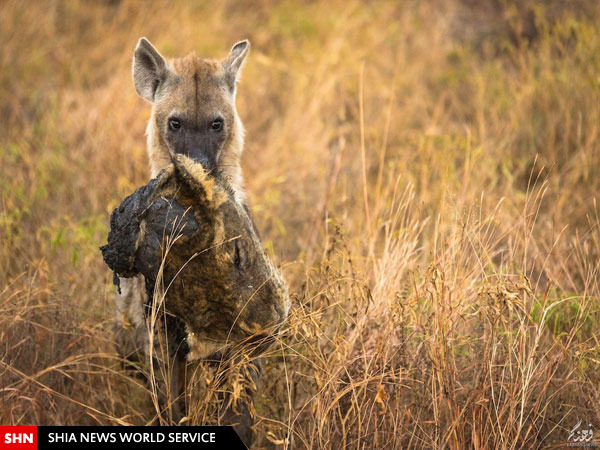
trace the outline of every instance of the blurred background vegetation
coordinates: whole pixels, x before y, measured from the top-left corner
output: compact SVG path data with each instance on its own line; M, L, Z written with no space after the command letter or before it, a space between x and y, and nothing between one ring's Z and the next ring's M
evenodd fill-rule
M111 340L114 286L97 248L105 242L111 209L149 177L144 132L151 108L136 96L131 79L131 57L138 37L147 36L166 57L177 57L192 51L207 57L223 58L235 41L248 37L253 44L238 93L238 109L248 132L243 168L252 209L267 249L282 268L293 296L293 312L280 338L266 356L266 372L257 408L257 447L302 448L562 448L579 418L600 428L599 322L600 216L597 198L600 186L600 3L592 1L442 0L394 2L241 2L15 1L0 1L0 422L4 424L146 424L154 417L143 382L122 371Z

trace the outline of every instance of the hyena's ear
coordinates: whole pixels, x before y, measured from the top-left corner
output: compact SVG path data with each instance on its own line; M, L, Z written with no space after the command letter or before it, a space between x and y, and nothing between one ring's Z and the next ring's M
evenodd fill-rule
M168 69L165 60L146 38L142 37L139 41L134 52L133 63L133 79L136 91L141 97L150 102L154 101L156 92L160 84L165 81L168 74Z
M246 39L235 44L232 48L228 56L223 63L225 69L227 74L227 79L231 89L235 90L235 84L239 79L240 73L249 51L250 47L250 42Z

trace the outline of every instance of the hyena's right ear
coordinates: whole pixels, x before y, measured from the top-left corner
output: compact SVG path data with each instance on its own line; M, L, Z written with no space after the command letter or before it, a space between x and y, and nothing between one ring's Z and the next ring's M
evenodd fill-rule
M160 84L165 81L168 74L168 69L165 60L146 38L142 37L139 41L134 52L133 63L133 79L136 91L141 97L150 102L154 102L156 92Z
M227 80L232 91L235 91L235 84L239 80L241 69L244 64L250 48L250 43L247 39L242 41L237 42L232 48L227 58L222 62L227 74Z

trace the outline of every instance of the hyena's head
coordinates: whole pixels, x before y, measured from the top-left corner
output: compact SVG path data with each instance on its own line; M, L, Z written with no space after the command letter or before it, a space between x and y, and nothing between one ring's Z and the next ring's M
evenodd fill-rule
M178 154L185 155L200 163L208 170L220 169L236 192L242 196L240 161L243 144L243 127L235 108L236 85L250 46L247 40L236 43L223 61L199 58L193 54L167 61L145 38L141 38L136 47L133 60L133 79L136 90L140 96L152 104L152 114L147 128L149 157L153 177L171 164L172 156Z

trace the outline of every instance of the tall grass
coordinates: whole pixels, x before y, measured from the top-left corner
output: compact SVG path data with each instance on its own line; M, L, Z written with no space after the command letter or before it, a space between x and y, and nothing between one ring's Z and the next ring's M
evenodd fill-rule
M150 108L134 94L129 66L136 39L144 34L168 57L189 53L222 57L236 40L248 37L253 45L238 94L238 108L248 131L243 167L252 208L267 249L282 268L293 297L292 313L277 341L265 356L265 371L256 406L258 446L310 448L562 448L579 418L600 427L599 400L600 214L597 199L600 186L600 54L599 11L596 2L465 2L260 2L245 6L236 2L44 2L26 7L15 1L5 1L0 9L0 320L0 424L146 424L157 415L144 382L123 369L112 342L113 296L112 276L102 262L98 246L105 242L109 212L131 191L148 180L144 131ZM214 401L224 388L207 366L198 367L189 421L211 424Z

